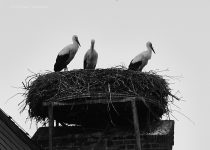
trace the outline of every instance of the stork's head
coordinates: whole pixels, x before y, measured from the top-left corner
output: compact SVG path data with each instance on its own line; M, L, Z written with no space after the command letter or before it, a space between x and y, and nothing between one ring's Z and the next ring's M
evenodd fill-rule
M94 49L95 40L93 38L91 41L91 49Z
M152 44L149 40L146 44L147 48L150 49L155 53L155 52L153 48Z
M94 45L95 41L93 38L91 41L91 45Z
M79 46L81 46L79 41L77 35L74 35L72 38L73 41L76 41Z

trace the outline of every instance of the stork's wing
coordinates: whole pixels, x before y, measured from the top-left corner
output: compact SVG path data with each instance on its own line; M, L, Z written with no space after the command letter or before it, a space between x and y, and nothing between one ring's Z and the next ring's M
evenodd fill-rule
M87 69L87 52L84 57L83 68L86 69Z
M69 57L69 54L64 54L66 55L58 55L56 59L56 63L54 65L54 70L55 72L60 71L66 67L67 65L67 63L66 63Z
M129 65L128 69L131 70L137 71L140 66L142 65L142 61L138 61L134 63L133 64L133 60L132 60Z
M87 60L85 59L83 64L83 68L86 69L87 67Z
M92 69L96 69L95 68L97 64L98 56L98 52L97 54L96 50L94 56L95 54L94 58L95 56L94 63Z

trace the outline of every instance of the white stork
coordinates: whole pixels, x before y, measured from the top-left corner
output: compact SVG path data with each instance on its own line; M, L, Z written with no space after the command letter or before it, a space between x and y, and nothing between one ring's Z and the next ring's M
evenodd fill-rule
M80 45L78 38L75 34L72 38L73 44L70 44L64 47L58 54L56 59L56 63L54 65L54 71L56 71L54 72L61 71L63 68L65 72L66 71L68 70L67 66L72 60L77 52Z
M86 53L84 57L84 63L83 65L84 69L95 69L97 63L98 55L98 54L94 48L95 40L93 40L95 39L91 40L91 46L90 48Z
M146 44L147 48L147 50L139 54L133 59L132 60L129 65L128 69L131 70L138 71L136 70L141 71L143 70L141 69L143 69L145 65L147 65L149 59L151 59L152 54L152 50L155 54L155 51L154 50L151 42L147 42Z

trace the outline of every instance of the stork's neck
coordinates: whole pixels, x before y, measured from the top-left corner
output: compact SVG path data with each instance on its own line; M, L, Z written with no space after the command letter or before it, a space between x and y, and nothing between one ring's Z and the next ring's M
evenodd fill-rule
M74 46L79 47L79 45L74 39L73 41L73 45L76 45Z
M150 58L151 60L152 52L152 48L148 47L148 56L147 54L149 60Z
M92 42L91 45L90 49L91 48L92 51L94 48L94 42Z

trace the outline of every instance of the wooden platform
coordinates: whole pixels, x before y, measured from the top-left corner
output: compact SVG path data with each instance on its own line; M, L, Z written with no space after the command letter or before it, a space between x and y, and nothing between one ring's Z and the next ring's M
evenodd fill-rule
M81 95L78 97L79 99L78 101L77 97L75 97L73 96L64 98L60 100L57 99L56 101L43 102L44 107L45 106L48 106L49 130L49 149L52 150L53 150L53 137L54 119L54 107L62 105L66 106L71 105L83 105L87 104L92 105L101 104L105 104L107 105L111 103L112 105L115 103L129 102L131 105L130 110L132 110L133 122L134 130L134 134L136 137L136 141L137 149L140 150L141 150L141 146L140 131L139 122L138 111L136 105L136 101L145 101L144 98L140 97L130 97L122 98L122 94L121 96L117 95L117 97L110 97L114 95L109 94L109 99L105 99L104 96L104 95L97 95L97 101L96 99L95 101L93 96L90 97L84 96L84 99ZM71 101L68 100L71 99Z

